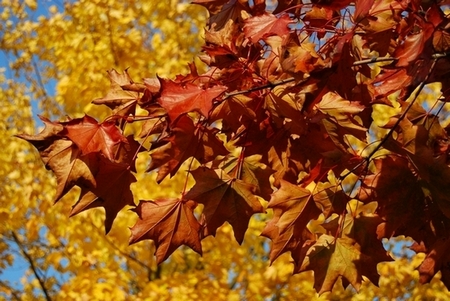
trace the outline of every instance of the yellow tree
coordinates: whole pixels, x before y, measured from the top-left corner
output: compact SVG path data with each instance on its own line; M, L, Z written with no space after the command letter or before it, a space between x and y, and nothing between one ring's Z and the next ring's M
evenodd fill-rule
M6 300L196 300L200 298L227 300L325 300L362 299L366 296L418 296L423 294L436 295L429 290L442 290L443 285L437 280L426 286L416 286L419 274L412 272L419 262L406 259L394 264L389 263L379 267L381 274L380 289L367 284L356 297L353 291L337 288L331 293L317 296L312 283L312 273L303 273L292 276L293 265L286 253L272 264L268 264L269 241L259 235L267 222L261 217L252 218L242 246L235 242L231 226L222 227L215 238L209 237L203 240L203 258L188 248L179 249L164 263L157 265L153 254L156 248L149 240L128 246L129 232L122 230L135 224L136 216L125 209L120 213L108 235L104 235L104 212L100 209L92 210L67 219L80 191L75 189L53 206L56 182L39 161L37 154L27 143L12 136L20 133L36 131L33 114L37 111L47 117L62 118L64 112L75 118L87 113L100 118L108 113L107 109L92 105L91 101L107 94L108 80L106 70L113 68L121 71L128 68L132 78L152 77L156 75L169 77L188 72L187 65L194 57L203 38L203 28L206 21L206 12L202 7L176 1L154 3L135 1L74 1L63 5L31 1L3 1L0 26L2 51L9 60L10 65L2 71L0 96L2 116L8 116L0 122L0 167L0 215L3 226L0 230L0 269L4 271L0 286L0 296ZM140 177L132 187L135 198L146 200L170 196L176 197L183 188L185 179L183 174L156 186L155 174L145 176L139 173ZM19 284L11 282L6 274L15 261L30 267ZM138 171L145 170L149 158L142 154L138 157ZM392 290L395 280L412 291Z

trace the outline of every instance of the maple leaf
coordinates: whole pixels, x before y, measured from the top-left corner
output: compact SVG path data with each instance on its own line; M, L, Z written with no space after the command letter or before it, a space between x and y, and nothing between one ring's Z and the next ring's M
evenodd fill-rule
M80 150L71 140L56 140L53 144L46 149L40 152L41 158L45 162L46 168L52 170L55 174L58 186L55 196L55 203L59 200L70 190L76 185L80 187L86 187L89 189L96 187L96 181L93 173L96 173L97 161L94 154L82 155Z
M314 194L314 199L316 204L320 204L319 208L320 207L326 219L333 213L341 213L345 209L345 205L349 198L347 194L341 189L341 186L337 179L332 181L326 182L317 182L317 193Z
M39 116L44 123L45 127L43 131L37 135L28 135L24 134L16 136L27 141L35 146L38 150L42 160L46 168L53 171L56 176L58 186L55 196L55 202L62 198L74 185L93 188L97 185L93 175L96 171L96 160L90 155L82 156L80 149L71 141L62 138L58 135L64 128L58 123L51 122L46 118Z
M450 50L450 34L448 31L440 30L436 30L433 35L433 39L432 41L434 49L439 52L446 52Z
M256 119L256 114L252 108L255 107L255 99L244 95L236 95L238 96L231 97L221 102L216 106L214 108L209 120L213 121L218 120L222 120L224 125L222 131L226 132L225 128L230 128L234 133L241 125L247 123L244 121L250 120L252 121ZM236 112L241 112L238 114L234 113Z
M311 10L307 11L303 20L303 21L307 23L307 26L315 28L326 29L333 29L333 26L337 23L339 19L339 15L336 11L326 7L322 7L312 6ZM326 33L325 29L324 31L318 30L317 35L319 39L323 38Z
M228 20L236 20L240 18L242 10L248 10L248 5L244 6L241 1L235 0L194 0L193 3L202 5L206 7L210 13L209 21L208 23L210 27L214 27L217 29L221 29L226 24Z
M239 179L256 187L255 193L264 199L269 200L272 190L269 179L273 171L264 164L261 163L261 155L252 155L244 158L231 156L227 157L213 165L212 167L216 169L223 169L229 176L238 175Z
M292 42L283 47L283 55L281 59L281 67L286 71L292 73L308 74L314 70L318 69L326 65L325 62L315 50L315 44L307 42L301 43L299 46L296 42Z
M280 181L281 187L273 194L269 203L268 208L272 208L274 212L273 220L267 224L261 235L272 239L272 245L270 255L270 259L272 262L283 253L290 251L292 256L296 263L296 265L300 265L303 259L300 255L303 245L306 241L305 236L308 237L307 233L310 232L305 228L311 219L315 219L319 216L321 212L315 204L311 192L306 189L283 180Z
M358 194L360 200L365 203L374 201L378 201L378 205L377 213L383 218L384 222L377 230L378 237L385 237L389 238L395 235L408 235L419 241L424 239L422 229L427 227L428 211L423 201L424 197L420 182L418 180L411 170L406 159L401 157L388 156L374 160L375 170L374 174L367 175L362 182L360 190Z
M106 96L93 100L92 103L97 105L101 104L105 104L110 108L114 110L113 113L114 114L118 111L117 107L133 107L136 103L139 98L139 93L132 91L128 91L123 89L124 86L130 85L134 83L128 74L127 69L121 74L113 69L108 71L108 74L110 78L111 87Z
M201 167L191 172L196 182L196 183L185 196L185 199L193 200L204 205L203 216L204 214L204 236L215 235L216 231L223 223L227 222L233 227L235 239L238 243L242 243L251 216L256 213L261 213L264 211L262 206L255 194L256 187L240 180L229 176L222 170L217 169L213 170L203 167Z
M362 281L362 276L360 272L362 268L362 256L359 245L353 240L349 238L336 238L325 234L320 236L316 243L310 247L298 272L314 270L314 287L319 294L329 291L331 291L336 281L342 276L358 291Z
M139 219L131 229L130 245L145 239L150 239L154 241L156 248L155 253L158 265L170 256L179 246L184 245L188 246L196 252L202 255L202 248L200 240L200 234L201 226L195 217L193 211L196 207L196 203L192 201L186 201L173 198L161 199L153 201L140 201L139 205L133 210L138 214Z
M148 150L135 140L133 134L126 137L128 143L122 143L116 144L113 150L116 155L114 162L127 164L132 172L137 173L135 163L138 153Z
M290 30L288 25L293 22L290 17L286 14L282 15L281 17L277 17L272 14L265 13L262 15L251 17L245 20L245 24L243 28L245 36L250 39L251 42L254 43L266 37L273 35L283 36L288 34Z
M353 101L346 100L336 93L330 91L323 95L321 101L314 107L323 113L334 117L339 121L348 119L347 115L353 115L359 113L365 109L365 107L357 102Z
M357 22L361 21L361 20L367 16L371 8L375 1L376 0L358 0L356 1L355 2L355 10L354 17Z
M419 272L419 280L421 284L428 283L431 281L437 272L441 271L442 274L441 279L447 287L450 285L450 271L449 273L450 261L449 251L450 249L450 238L439 238L431 247L426 257L417 269Z
M105 232L108 233L112 226L114 220L121 209L128 205L134 207L133 195L130 189L130 184L136 181L136 179L130 170L130 166L125 163L119 163L113 162L99 155L98 172L95 175L96 187L92 188L82 187L81 194L78 201L73 207L70 215L73 216L88 209L99 207L104 207L106 215L105 224Z
M271 112L273 117L278 117L283 119L288 118L294 122L297 129L296 134L302 135L305 131L306 125L305 119L302 113L302 102L300 98L296 92L290 92L286 87L278 86L273 89L265 98L265 107Z
M35 135L21 134L15 136L22 139L27 141L33 145L38 151L46 150L53 142L53 141L62 138L59 134L63 131L63 127L60 123L51 121L47 118L43 116L37 115L44 124L44 129L39 134ZM46 164L45 160L43 164Z
M397 65L403 67L416 60L420 56L430 56L432 53L424 53L424 48L425 44L432 36L434 29L431 24L423 23L422 25L422 29L419 33L408 35L403 43L395 50L394 57L398 58ZM429 47L425 48L429 50Z
M177 83L170 80L166 80L160 79L161 83L161 95L158 102L167 112L172 123L174 123L179 116L189 112L196 111L207 117L213 106L213 101L224 92L228 89L224 86L218 85L211 88L203 89L196 85L191 83Z
M381 262L391 261L392 259L384 248L382 242L377 236L377 230L383 219L375 213L378 204L375 202L365 204L355 200L351 200L347 205L347 213L344 218L338 217L331 220L323 224L322 227L328 230L328 234L334 235L339 231L342 237L346 237L354 240L360 246L359 250L362 256L361 259L364 264L358 272L367 277L372 283L377 284L379 280L379 275L377 271L377 264Z
M152 160L147 170L159 168L158 173L157 182L162 181L169 173L172 177L177 171L183 162L191 157L196 158L199 162L204 163L210 161L219 155L225 155L229 153L215 135L218 130L207 128L201 125L196 126L188 116L184 115L178 121L170 136L164 138L152 145L153 152L151 154Z
M127 139L122 134L116 126L114 121L105 121L99 124L95 119L87 115L86 114L83 118L73 119L67 122L60 123L64 126L64 130L60 133L73 141L81 150L84 155L95 152L100 152L107 158L112 161L115 155L113 151L116 144L121 143L128 143Z

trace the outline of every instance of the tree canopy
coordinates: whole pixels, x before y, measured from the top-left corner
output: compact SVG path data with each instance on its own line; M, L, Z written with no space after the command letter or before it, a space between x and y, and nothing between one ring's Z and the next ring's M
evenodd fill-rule
M387 1L292 1L196 0L191 6L183 3L118 6L79 1L65 7L68 18L52 7L53 17L35 22L25 22L34 2L27 0L28 9L11 7L10 11L23 9L23 15L13 21L6 15L4 28L15 26L26 34L4 32L2 47L18 56L13 66L18 73L40 70L34 59L39 58L47 78L57 79L55 103L45 91L39 75L28 94L18 98L29 109L29 97L40 99L45 117L40 117L45 127L39 134L31 135L31 113L14 111L15 94L9 92L9 115L24 114L10 120L9 133L29 142L38 150L45 167L53 172L56 180L53 201L64 203L50 208L50 197L45 193L33 199L39 206L6 206L3 215L12 220L14 213L19 223L29 216L26 229L9 225L8 236L20 247L24 239L64 232L69 224L75 236L87 235L92 228L86 223L102 224L108 236L89 242L92 252L124 258L126 265L142 265L148 272L141 280L165 279L160 267L188 266L194 288L184 288L183 295L226 294L239 283L235 297L259 295L276 299L295 295L299 287L289 282L313 274L315 291L321 295L331 291L341 298L351 293L335 286L351 287L357 291L375 285L371 292L391 294L384 280L393 267L401 267L403 258L391 266L392 254L382 246L387 239L408 237L416 255L406 271L399 272L405 284L428 283L441 287L434 276L439 272L444 285L450 286L448 266L450 207L448 152L449 44L447 1ZM10 190L11 197L22 199L38 191L50 191L53 184L18 138L8 149L9 157L20 149L17 166L29 165L40 171L9 169L8 180L28 178L29 190ZM194 36L206 25L200 61L191 62L183 75L175 75L188 54L179 51L175 45L193 52ZM221 269L225 259L231 266L243 260L246 248L257 263L245 269ZM170 281L135 286L142 296L170 287ZM220 269L211 275L218 287L203 287L197 275L216 266ZM123 273L123 283L109 283L112 291L125 287L123 297L130 292L133 273ZM182 19L203 7L210 13L207 19L197 18L195 28ZM70 220L61 216L61 205L70 216L101 207L104 217L94 214ZM56 248L81 252L68 236L67 241L52 237ZM79 253L77 268L92 269L95 260ZM156 267L138 258L154 247ZM36 228L35 215L55 222L42 230ZM124 264L112 260L108 271L112 280ZM272 280L273 285L251 287L259 277ZM230 257L209 255L215 249L228 250ZM80 24L86 25L91 35L76 35ZM57 269L67 269L56 254L52 264ZM130 220L134 220L128 249L125 245ZM164 18L150 19L140 12L162 14ZM109 85L102 81L104 69L109 69ZM105 241L114 246L115 252L105 251ZM407 278L416 267L418 279ZM71 285L84 285L78 275ZM183 253L174 252L181 247L191 249ZM290 261L297 278L290 276ZM72 115L62 120L62 111ZM413 295L414 290L397 294ZM80 194L72 204L74 192ZM53 48L41 46L52 42ZM137 73L145 78L136 81Z

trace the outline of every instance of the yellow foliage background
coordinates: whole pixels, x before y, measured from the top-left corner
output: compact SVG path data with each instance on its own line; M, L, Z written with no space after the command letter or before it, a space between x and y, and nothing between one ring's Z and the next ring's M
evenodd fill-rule
M55 119L63 119L65 115L79 117L86 113L101 119L109 112L106 108L90 104L92 100L103 96L110 86L106 70L114 68L120 72L128 67L131 77L138 81L145 77L171 77L187 71L187 65L199 51L207 15L203 7L191 5L184 1L140 1L84 0L67 2L2 0L0 8L0 47L2 58L0 68L0 257L0 300L197 300L201 298L208 300L369 300L377 297L381 300L403 299L420 300L447 300L450 295L436 276L429 285L417 286L418 274L414 269L420 262L421 255L407 257L402 250L396 263L379 264L380 288L366 282L359 294L338 287L331 293L317 296L313 288L311 272L292 276L292 266L289 256L285 254L271 265L268 260L269 242L259 235L266 222L260 215L252 219L244 243L240 246L234 241L231 227L223 226L215 238L209 237L203 241L204 255L200 257L187 248L178 249L163 265L155 266L153 242L147 241L128 247L129 230L136 218L132 212L125 210L120 214L110 233L105 237L102 209L91 210L69 219L68 214L79 193L75 190L53 206L56 181L41 162L37 153L31 145L12 136L21 133L39 132L40 123L36 124L36 113ZM184 180L182 174L157 186L153 176L140 173L133 190L136 200L179 195ZM11 279L10 273L18 264L28 267L21 279ZM143 155L138 160L138 170L144 170L149 158ZM396 112L377 111L380 116L390 116Z

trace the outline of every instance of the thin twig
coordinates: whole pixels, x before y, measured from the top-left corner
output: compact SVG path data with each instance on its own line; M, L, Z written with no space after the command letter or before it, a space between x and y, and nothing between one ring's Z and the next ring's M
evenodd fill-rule
M1 286L10 291L10 295L16 300L22 300L22 298L20 296L20 292L11 287L6 283L4 281L0 280L0 286Z
M259 86L256 86L245 90L241 90L228 93L225 94L223 100L224 100L233 96L248 93L255 91L262 90L268 88L273 88L280 85L292 82L297 79L293 77L292 77L272 82ZM378 62L391 61L397 61L397 58L389 57L375 57L373 58L356 61L351 65L355 66L374 63ZM432 58L437 58L444 57L450 54L435 54ZM301 83L306 81L306 79L302 80L301 79Z
M18 246L21 252L25 258L27 260L34 275L38 281L47 301L52 301L52 299L45 285L44 281L41 277L38 272L38 268L35 265L33 259L26 251L21 242L15 233L16 232L11 232L13 238L15 242Z
M359 61L355 61L353 64L353 66L363 65L365 64L369 64L378 62L391 61L396 61L399 59L392 57L373 57L373 58L361 60Z
M417 91L415 94L414 99L410 102L408 106L392 127L387 134L381 141L371 152L367 158L368 161L382 146L393 134L393 133L396 129L400 123L406 116L409 111L414 104L418 96L421 92L425 85L438 59L434 59L430 67L430 70L422 82L421 82Z
M369 154L367 157L351 170L344 175L339 178L343 179L353 172L355 170L361 166L368 163L376 152L390 139L394 132L397 128L400 123L406 116L409 111L414 104L429 78L429 77L433 70L437 61L441 58L447 56L448 54L445 55L441 54L432 55L434 59L431 65L428 73L424 79L419 85L414 97L405 110L397 120L390 130Z
M107 236L103 236L103 238L109 245L123 256L129 259L130 260L135 262L142 267L148 271L152 272L152 268L145 263L134 257L126 252L122 251L120 248L107 238ZM96 230L100 233L100 231L98 227L91 221L91 225L93 225Z
M295 81L295 79L296 78L293 77L289 78L273 82L270 82L266 84L259 86L253 87L249 89L237 91L229 93L226 93L223 99L224 100L230 97L237 95L248 93L268 88L272 88L276 86Z

